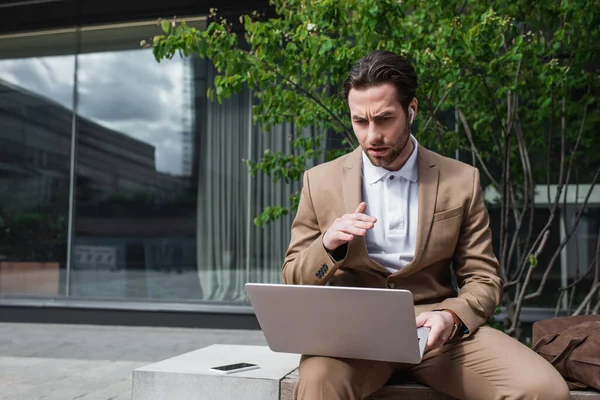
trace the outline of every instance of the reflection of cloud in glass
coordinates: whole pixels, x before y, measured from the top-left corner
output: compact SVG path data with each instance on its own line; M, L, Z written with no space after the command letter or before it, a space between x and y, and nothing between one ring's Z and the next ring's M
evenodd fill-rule
M182 122L184 113L188 112L184 103L184 85L191 85L193 82L184 82L184 71L186 60L175 58L170 62L159 64L153 58L149 50L134 50L117 52L84 54L79 57L79 83L80 97L79 110L81 115L110 128L124 133L137 139L154 145L157 149L156 160L158 170L181 175L182 169L182 132L190 127L184 127Z
M67 108L72 110L73 100L74 64L75 60L74 56L55 56L51 57L15 59L0 60L0 79L46 97L57 102Z
M176 121L170 124L168 120L158 121L132 120L126 121L110 121L104 122L98 121L103 125L118 132L124 132L145 142L153 144L156 148L156 160L157 170L168 173L181 174L182 160L181 121ZM140 132L140 136L130 134L130 132Z
M83 117L152 145L156 147L156 163L158 171L176 174L182 174L183 141L181 133L192 128L183 124L183 115L191 115L190 104L185 104L184 89L191 89L192 81L184 82L184 69L189 61L176 58L167 63L157 63L148 49L116 52L81 54L78 61L78 113ZM38 58L0 60L0 79L49 98L72 110L75 56L54 56Z

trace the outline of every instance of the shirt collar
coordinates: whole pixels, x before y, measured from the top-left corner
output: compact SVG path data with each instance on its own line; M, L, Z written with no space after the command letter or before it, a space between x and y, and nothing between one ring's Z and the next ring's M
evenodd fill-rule
M373 184L380 180L388 175L393 175L399 177L403 177L413 182L417 182L418 178L417 158L418 148L418 142L415 137L411 134L410 138L414 145L413 151L408 159L401 169L397 171L390 171L382 167L374 166L363 151L362 153L363 171L363 177L369 184Z

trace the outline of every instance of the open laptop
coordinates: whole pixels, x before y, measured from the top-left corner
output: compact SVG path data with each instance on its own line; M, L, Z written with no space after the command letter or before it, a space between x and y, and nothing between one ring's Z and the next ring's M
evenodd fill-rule
M259 323L271 350L277 352L386 361L404 363L417 364L421 361L430 328L416 328L412 292L405 290L347 287L269 284L257 284L247 283L245 287Z

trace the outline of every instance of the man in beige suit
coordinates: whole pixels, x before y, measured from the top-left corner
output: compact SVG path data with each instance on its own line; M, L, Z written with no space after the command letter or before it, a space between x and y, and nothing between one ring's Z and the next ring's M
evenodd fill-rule
M418 104L416 97L417 76L411 64L401 57L389 52L376 51L361 59L352 69L344 85L344 91L352 120L352 125L360 146L350 154L311 169L305 173L300 203L292 228L292 237L283 267L284 283L295 284L359 286L409 290L413 293L417 326L431 327L423 361L416 365L404 365L386 362L313 356L301 357L296 397L309 400L361 399L384 385L395 372L403 372L411 379L460 399L479 400L520 399L565 400L570 398L566 383L552 366L524 345L497 330L484 325L500 302L503 284L499 274L499 265L493 253L488 213L485 206L477 169L427 150L410 134L410 125L417 114ZM451 268L455 273L459 289L458 294L452 283Z

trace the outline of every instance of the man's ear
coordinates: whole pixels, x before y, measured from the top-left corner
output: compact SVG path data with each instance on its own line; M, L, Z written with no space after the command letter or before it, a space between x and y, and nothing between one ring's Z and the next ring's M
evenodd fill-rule
M411 101L408 106L409 122L411 124L413 123L417 113L418 107L418 101L415 96Z

